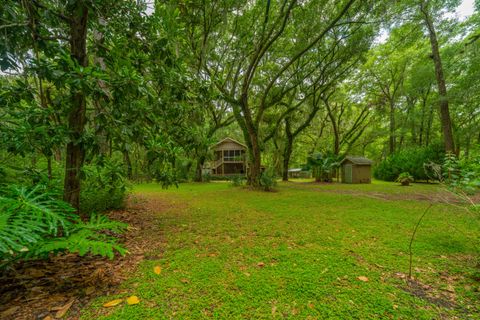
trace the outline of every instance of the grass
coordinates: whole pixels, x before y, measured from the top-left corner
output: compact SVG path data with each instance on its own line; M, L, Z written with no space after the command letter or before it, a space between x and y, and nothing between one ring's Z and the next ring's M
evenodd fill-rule
M308 183L281 183L275 192L266 193L233 187L227 183L215 182L207 184L183 184L177 189L162 190L157 184L137 185L134 193L179 205L158 214L158 231L164 233L164 243L152 245L151 259L144 260L122 287L123 293L97 299L83 314L83 319L201 319L205 318L244 319L296 318L303 319L386 319L480 318L475 302L479 299L478 267L476 263L479 225L478 220L461 208L435 203L419 228L414 246L415 290L407 284L404 276L408 271L408 242L415 224L428 205L428 201L376 199L368 195L381 192L385 194L411 193L434 194L440 188L436 185L418 184L403 189L391 183L377 182L370 185L328 185ZM101 305L115 298L123 298L136 294L142 301L136 305L122 305L108 309ZM163 268L159 276L152 271L157 264ZM358 276L368 277L368 281L359 281Z

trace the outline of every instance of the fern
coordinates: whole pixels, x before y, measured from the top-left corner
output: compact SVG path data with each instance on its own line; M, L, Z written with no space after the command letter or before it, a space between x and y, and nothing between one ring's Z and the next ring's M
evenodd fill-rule
M93 214L88 222L81 221L70 206L62 201L58 200L58 195L50 192L46 192L41 186L30 188L19 186L11 186L0 190L0 259L4 264L19 259L31 259L45 257L52 253L66 251L78 253L82 255L89 253L113 258L115 250L123 255L125 251L116 241L113 237L107 235L105 231L120 233L126 228L126 224L113 221L102 215Z

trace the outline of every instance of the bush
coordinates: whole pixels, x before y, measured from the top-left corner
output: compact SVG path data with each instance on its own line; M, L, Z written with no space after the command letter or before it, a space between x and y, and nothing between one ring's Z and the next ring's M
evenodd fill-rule
M336 155L329 153L315 153L307 157L307 165L312 168L313 174L317 182L332 182L333 177L336 169L340 166L340 157Z
M480 157L469 159L458 160L456 156L452 154L446 154L442 167L442 176L445 183L448 187L455 191L461 191L472 195L480 189Z
M396 182L402 183L400 184L403 186L408 186L412 181L413 183L413 177L407 172L403 172L397 177Z
M266 191L271 191L277 184L277 177L273 169L268 169L263 172L262 173L260 177L260 186Z
M231 184L236 187L242 186L244 181L245 180L243 175L235 175L230 177Z
M103 212L110 209L121 209L124 205L128 190L128 182L126 178L124 166L121 162L112 160L107 160L101 165L84 166L83 170L84 176L80 197L80 211L84 213L97 212Z
M431 179L433 175L425 170L424 164L436 163L439 164L443 162L444 150L442 146L438 145L432 145L427 147L418 147L405 149L394 153L378 164L374 170L374 176L376 179L388 181L395 181L400 174L404 172L409 172L414 180L427 180Z
M88 222L81 221L78 215L74 214L74 210L65 202L58 200L59 195L46 191L41 185L30 188L12 185L0 190L0 262L2 266L19 259L32 259L48 257L50 253L56 253L66 251L83 255L89 253L113 258L114 252L125 253L125 249L118 245L113 237L107 235L104 231L120 232L127 228L125 224L112 221L101 215L92 215Z

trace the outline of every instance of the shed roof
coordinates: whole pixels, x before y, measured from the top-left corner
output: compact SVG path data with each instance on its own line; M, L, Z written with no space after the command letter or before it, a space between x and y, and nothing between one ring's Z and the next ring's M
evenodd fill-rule
M214 144L213 147L215 147L223 143L227 142L231 142L235 144L237 144L241 146L246 149L247 147L247 146L232 138L228 137L227 137Z
M354 156L346 156L341 162L342 165L347 160L355 164L360 165L370 165L374 162L373 161L369 159L364 157Z
M302 168L292 168L287 171L289 172L301 172L302 170Z

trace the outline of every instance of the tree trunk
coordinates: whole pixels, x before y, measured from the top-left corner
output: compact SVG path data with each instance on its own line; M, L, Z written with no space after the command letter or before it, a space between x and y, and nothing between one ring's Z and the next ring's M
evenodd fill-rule
M133 177L133 174L132 165L129 153L127 150L124 150L123 152L124 160L127 170L127 177L130 181Z
M71 93L71 108L68 115L69 143L67 143L65 172L64 189L64 200L74 207L78 212L80 205L80 173L84 159L85 153L84 145L82 138L86 121L86 97L84 92L72 88ZM88 61L87 59L86 44L87 28L88 8L83 1L77 1L72 4L71 10L70 33L70 43L71 57L81 66L87 66Z
M206 158L205 156L200 156L198 160L197 159L196 172L195 182L203 182L203 168Z
M446 153L453 153L455 150L451 119L449 111L449 105L446 86L441 57L440 58L439 47L436 32L429 12L426 4L422 2L421 5L421 10L424 16L424 21L428 29L432 53L432 58L434 62L435 72L439 95L440 118L442 127L445 149Z
M389 153L391 154L395 152L396 146L395 127L395 105L393 101L389 101L390 107L390 119L389 132L390 130L389 137Z
M50 155L46 157L47 159L47 168L48 180L51 181L53 177L52 170L52 156Z
M289 165L291 156L293 149L293 136L291 136L287 135L286 143L285 148L283 155L283 165L282 180L284 181L288 181L289 177L288 176Z

